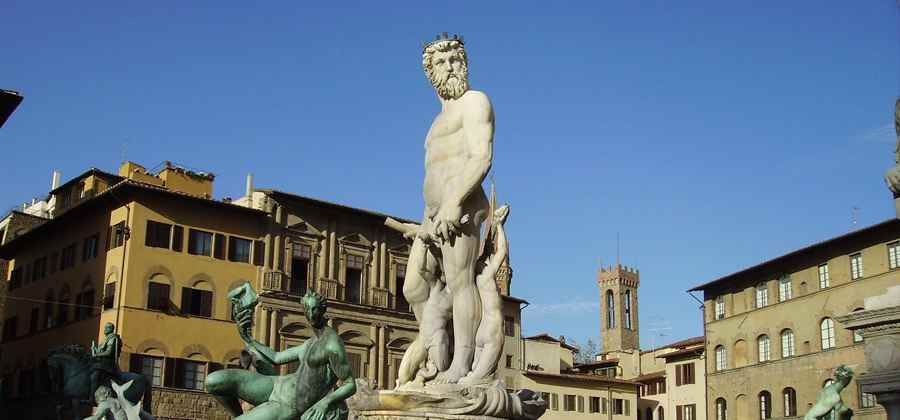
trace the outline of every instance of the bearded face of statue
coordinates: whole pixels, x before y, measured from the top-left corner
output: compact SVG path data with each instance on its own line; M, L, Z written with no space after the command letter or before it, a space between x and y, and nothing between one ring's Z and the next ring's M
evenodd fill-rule
M463 95L468 89L467 70L467 59L462 44L456 41L446 41L429 46L425 51L423 63L431 84L435 87L439 96L444 99L456 99Z

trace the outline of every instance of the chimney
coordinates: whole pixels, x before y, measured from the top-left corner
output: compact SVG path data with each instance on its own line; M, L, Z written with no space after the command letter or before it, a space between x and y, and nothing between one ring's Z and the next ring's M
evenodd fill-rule
M61 174L59 171L55 170L52 173L51 190L58 188L60 186L60 182Z
M246 178L246 190L245 194L248 198L251 197L253 190L253 177L252 173L248 173L247 177Z

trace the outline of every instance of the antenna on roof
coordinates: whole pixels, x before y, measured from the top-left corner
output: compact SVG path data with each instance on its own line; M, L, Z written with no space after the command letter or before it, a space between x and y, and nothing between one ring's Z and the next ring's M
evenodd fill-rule
M619 232L617 232L616 243L616 265L619 266L620 264L620 236Z

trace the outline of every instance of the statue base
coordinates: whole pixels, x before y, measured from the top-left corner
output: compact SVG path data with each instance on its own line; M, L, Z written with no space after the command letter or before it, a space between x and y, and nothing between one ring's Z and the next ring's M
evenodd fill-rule
M547 403L541 399L540 395L528 390L521 390L515 393L506 392L500 381L495 380L488 383L473 385L462 385L450 384L417 386L408 384L395 390L373 390L363 381L357 381L357 393L348 402L352 417L359 420L414 420L431 419L454 420L493 420L497 419L524 420L536 420L547 410Z

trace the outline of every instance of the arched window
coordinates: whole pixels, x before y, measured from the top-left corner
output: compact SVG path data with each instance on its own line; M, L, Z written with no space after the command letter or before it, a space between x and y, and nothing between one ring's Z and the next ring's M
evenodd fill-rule
M770 349L770 341L768 335L762 335L758 337L758 362L765 362L771 360Z
M784 413L784 417L792 417L797 416L796 391L792 388L788 387L783 390L782 395L783 395Z
M823 350L830 349L835 347L835 337L834 324L832 319L828 318L824 318L820 323L821 339L821 349Z
M728 368L727 367L726 350L724 346L720 345L715 348L715 355L716 371L722 371Z
M653 411L651 407L647 407L646 410L646 420L653 420Z
M623 319L625 329L632 329L631 300L631 291L626 289L625 293L624 308L624 314Z
M725 319L725 301L724 296L720 295L720 296L716 297L715 304L715 319Z
M607 329L615 328L615 302L613 292L609 289L606 294L607 312Z
M727 420L727 406L726 402L724 398L718 398L715 403L715 411L716 409L715 416L716 414L715 420Z
M779 278L779 301L784 301L788 300L792 298L792 286L791 277L788 275L784 275Z
M781 333L781 340L782 358L793 357L795 354L794 335L791 329L784 329Z
M771 405L772 407L771 394L767 391L761 391L758 397L759 401L759 418L762 420L771 418Z
M657 420L665 420L664 409L662 406L659 406L657 412Z
M756 298L755 300L756 308L760 308L764 307L768 305L768 293L767 284L764 282L756 286L755 294Z

